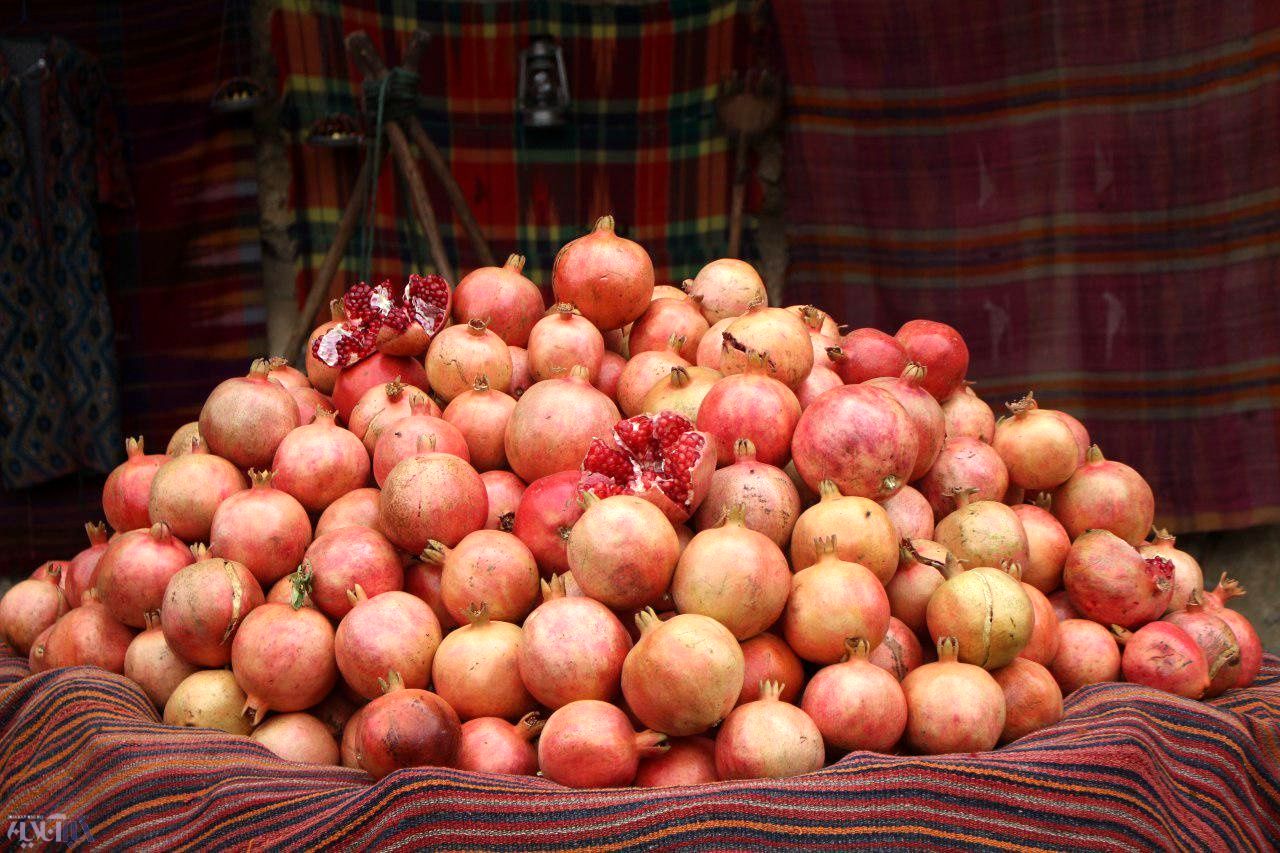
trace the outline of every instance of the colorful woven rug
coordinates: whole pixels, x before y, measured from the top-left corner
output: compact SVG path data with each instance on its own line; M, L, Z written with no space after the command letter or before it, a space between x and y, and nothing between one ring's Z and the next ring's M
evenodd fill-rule
M26 662L6 655L0 658L0 797L10 815L63 815L89 831L96 847L134 850L219 849L490 849L515 851L684 848L711 849L906 849L1027 850L1276 849L1280 844L1280 659L1267 655L1258 684L1205 704L1138 687L1114 683L1087 688L1069 697L1063 722L993 753L925 758L858 753L820 772L784 780L723 783L693 788L571 791L544 780L427 769L399 771L377 783L355 770L288 764L245 737L161 725L142 691L123 677L87 668L57 670L26 678Z

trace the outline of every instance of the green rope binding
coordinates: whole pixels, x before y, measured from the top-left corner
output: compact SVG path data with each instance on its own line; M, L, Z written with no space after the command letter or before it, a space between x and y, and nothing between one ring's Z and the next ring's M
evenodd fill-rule
M368 156L373 157L369 177L371 183L368 191L362 264L363 280L373 282L373 252L376 229L377 195L383 158L382 153L384 124L388 121L399 121L416 115L420 74L397 66L379 80L366 80L363 84L364 105L374 121L374 136ZM370 109L370 104L376 104L376 108Z

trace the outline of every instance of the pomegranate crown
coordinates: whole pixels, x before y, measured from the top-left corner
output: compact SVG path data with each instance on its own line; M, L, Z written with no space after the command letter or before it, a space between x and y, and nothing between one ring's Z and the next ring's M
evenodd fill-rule
M342 308L347 318L314 340L311 352L322 362L332 367L349 367L373 353L385 338L393 339L406 332L411 325L418 324L430 338L444 326L448 317L452 296L449 284L443 277L435 274L424 276L411 274L402 292L396 294L388 279L373 287L362 281L346 292L342 299Z

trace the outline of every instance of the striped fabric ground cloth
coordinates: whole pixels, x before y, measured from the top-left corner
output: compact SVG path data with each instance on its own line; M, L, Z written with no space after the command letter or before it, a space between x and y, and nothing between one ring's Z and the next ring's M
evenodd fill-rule
M288 765L248 739L201 730L163 727L142 691L122 677L84 668L48 672L23 680L25 661L0 656L0 800L12 815L66 815L85 823L97 844L115 849L158 850L240 847L257 849L438 847L443 849L580 850L690 846L707 849L823 848L1026 850L1276 849L1280 844L1280 659L1267 655L1258 684L1205 704L1119 683L1089 687L1068 698L1063 722L994 753L927 758L858 754L817 773L785 780L724 783L694 788L570 791L547 781L430 769L400 771L375 784L356 770Z
M1280 521L1280 107L1280 3L1203 0L1118 3L1096 0L948 4L916 0L853 3L817 0L778 13L790 93L787 171L791 295L836 310L847 323L892 329L919 315L953 323L969 341L977 390L997 405L1034 386L1040 401L1081 415L1108 454L1136 466L1153 482L1159 517L1175 530L1217 529Z

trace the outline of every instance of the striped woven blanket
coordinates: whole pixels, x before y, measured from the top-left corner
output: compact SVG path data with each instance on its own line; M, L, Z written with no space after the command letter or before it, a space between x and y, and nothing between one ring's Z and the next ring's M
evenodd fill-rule
M11 838L55 814L103 847L140 850L436 847L528 851L690 846L701 849L832 848L1023 850L1276 849L1280 844L1280 659L1267 655L1257 685L1204 704L1125 684L1097 685L1070 696L1062 723L993 753L925 758L857 753L818 773L784 780L722 783L694 788L573 791L540 779L491 776L438 769L400 771L375 784L357 770L288 764L245 737L163 726L140 689L123 677L87 668L57 670L26 678L26 663L0 651L0 793Z

